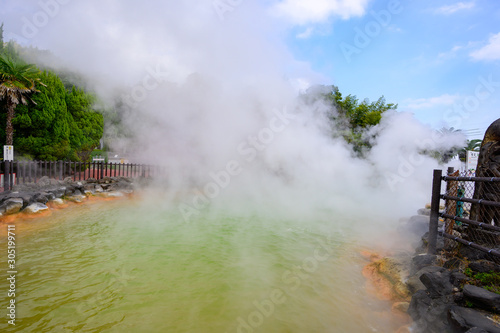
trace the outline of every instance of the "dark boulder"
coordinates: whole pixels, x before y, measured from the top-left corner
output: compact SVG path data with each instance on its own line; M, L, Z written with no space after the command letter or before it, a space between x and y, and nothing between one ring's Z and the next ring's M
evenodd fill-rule
M480 328L475 327L473 328L472 328L466 331L466 333L488 333L488 332Z
M45 192L52 193L55 197L56 198L60 198L64 196L66 192L66 187L57 187L49 189Z
M462 307L458 306L452 306L448 312L448 320L455 333L456 332L466 332L474 328L483 330L489 333L500 333L500 326L488 318L480 312L476 310Z
M471 285L465 285L463 289L464 299L465 300L470 302L479 308L496 313L500 313L500 295L489 291L483 288Z
M419 290L426 290L426 288L424 284L420 281L420 277L425 273L434 272L442 272L446 270L442 267L436 266L426 266L414 274L409 277L407 281L407 285L410 292L414 293Z
M410 275L414 274L424 267L433 265L436 261L436 255L422 254L416 256L412 258L412 261L410 269Z
M419 290L412 297L408 311L408 313L416 323L415 333L424 333L435 332L437 333L450 332L448 325L447 314L450 308L455 305L455 300L454 296L450 295L433 298L425 290Z
M421 275L420 278L421 281L427 289L431 297L436 297L448 295L453 292L453 286L450 280L451 272L447 270L442 271L426 272Z
M475 272L480 273L496 272L500 272L500 265L497 264L493 262L486 260L480 260L469 263L468 267Z
M459 287L471 279L456 269L452 271L451 272L450 277L450 281L455 287Z

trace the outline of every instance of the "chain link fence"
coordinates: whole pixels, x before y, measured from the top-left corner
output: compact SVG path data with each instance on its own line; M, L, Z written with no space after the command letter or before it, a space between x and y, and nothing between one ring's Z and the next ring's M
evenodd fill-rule
M484 258L500 263L500 203L498 199L500 195L500 178L496 177L489 178L483 177L476 177L472 172L460 173L449 168L447 176L442 176L441 170L436 170L434 174L433 199L431 218L430 235L437 237L438 233L444 237L444 252L455 252L460 251L465 247L471 248L479 252ZM435 243L430 243L429 252L436 252ZM445 193L441 194L442 181L445 181ZM439 218L442 224L437 223ZM436 231L432 232L434 227Z

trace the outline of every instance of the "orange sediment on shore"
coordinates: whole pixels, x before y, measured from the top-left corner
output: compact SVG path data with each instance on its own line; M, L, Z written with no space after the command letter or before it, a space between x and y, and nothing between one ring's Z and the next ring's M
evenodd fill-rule
M129 197L133 194L128 194L122 197L116 196L106 196L94 195L88 196L83 200L79 202L75 201L62 200L61 204L54 201L50 201L46 203L48 209L34 213L25 213L21 211L15 214L2 216L0 218L0 223L11 224L16 222L27 221L35 220L36 219L50 216L55 211L67 208L75 205L79 205L92 203L106 201L112 201Z
M392 302L391 312L381 312L380 317L390 316L390 319L398 329L393 332L401 333L410 332L409 327L412 322L411 318L407 313L407 311L411 297L410 293L406 285L402 280L401 267L396 261L390 258L382 256L378 254L366 251L363 251L359 253L370 262L363 267L362 274L367 279L366 286L367 291L380 300Z

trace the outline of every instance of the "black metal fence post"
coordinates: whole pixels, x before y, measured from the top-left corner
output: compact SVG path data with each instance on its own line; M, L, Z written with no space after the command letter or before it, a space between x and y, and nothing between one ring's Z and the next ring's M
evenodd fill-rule
M4 191L9 191L10 189L10 161L5 161L4 164Z
M429 227L428 254L436 254L437 241L438 231L439 209L441 190L442 170L434 170L433 177L433 182L431 204L431 212L430 216Z

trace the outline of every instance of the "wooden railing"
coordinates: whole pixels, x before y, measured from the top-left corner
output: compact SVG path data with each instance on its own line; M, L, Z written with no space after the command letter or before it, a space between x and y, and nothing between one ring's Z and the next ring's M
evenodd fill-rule
M105 177L125 177L129 178L148 177L163 175L166 171L161 167L143 164L129 163L84 162L58 161L5 161L0 162L1 180L0 187L5 191L11 190L14 185L30 183L37 183L43 176L52 179L62 180L68 177L75 181L86 180L90 178L101 179Z

